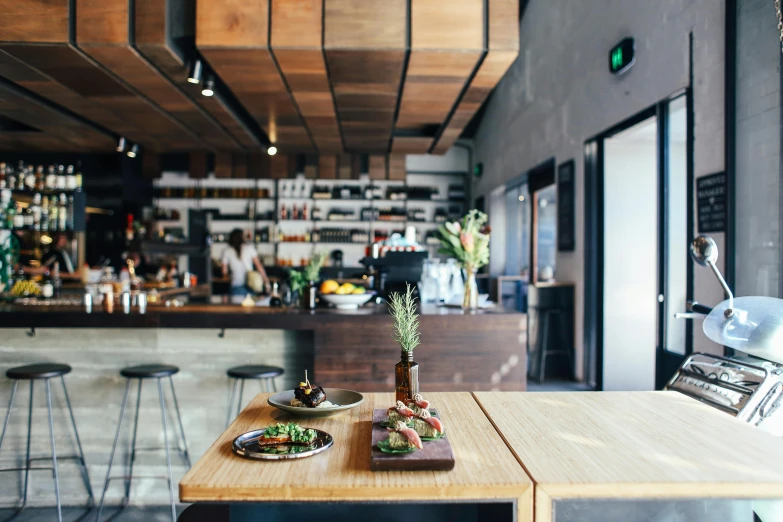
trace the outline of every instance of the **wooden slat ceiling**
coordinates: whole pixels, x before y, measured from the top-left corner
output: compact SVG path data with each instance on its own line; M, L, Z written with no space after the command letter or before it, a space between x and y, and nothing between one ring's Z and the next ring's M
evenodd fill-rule
M241 166L239 172L254 172L250 158L264 152L269 141L285 154L305 153L326 155L446 152L519 53L519 2L512 0L59 0L0 0L0 76L84 118L109 134L120 135L155 152L213 151ZM222 96L202 97L200 87L187 82L189 64L199 56L204 58L206 75L214 73L226 86ZM14 143L23 148L25 139L22 135ZM1 109L0 116L12 117ZM23 121L35 121L35 114Z

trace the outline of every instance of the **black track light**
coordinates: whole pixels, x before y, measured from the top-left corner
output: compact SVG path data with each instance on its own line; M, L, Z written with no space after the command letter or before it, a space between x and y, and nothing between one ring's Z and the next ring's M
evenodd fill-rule
M126 139L124 137L120 137L117 144L116 149L117 152L125 152L127 145Z
M133 144L131 148L126 152L127 156L131 158L135 158L139 152L139 145L137 144Z
M202 60L198 59L192 63L189 74L187 80L190 83L194 84L198 84L201 82L203 71L203 65Z
M202 95L209 97L213 96L214 94L215 80L213 75L209 73L206 77L204 81L202 91Z

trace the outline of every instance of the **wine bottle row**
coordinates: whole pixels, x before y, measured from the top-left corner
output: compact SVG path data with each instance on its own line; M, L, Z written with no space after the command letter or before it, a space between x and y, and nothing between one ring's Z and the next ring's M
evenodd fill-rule
M82 190L83 176L73 165L49 165L45 171L43 165L33 166L20 161L15 169L4 162L0 162L0 190L8 189L13 191L46 193L61 192L78 192Z
M62 193L58 196L53 194L49 196L35 193L30 203L25 206L21 202L13 200L11 189L3 189L0 193L0 228L14 230L29 230L45 232L52 231L70 231L74 229L74 196Z

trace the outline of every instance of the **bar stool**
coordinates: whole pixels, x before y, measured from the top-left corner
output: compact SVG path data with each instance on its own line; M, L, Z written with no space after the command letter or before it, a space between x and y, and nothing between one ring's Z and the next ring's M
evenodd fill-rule
M131 483L133 476L133 467L137 451L143 450L147 451L164 449L166 454L167 474L172 516L172 522L176 522L176 506L173 487L171 461L169 450L168 434L166 418L167 414L162 379L167 377L169 381L175 410L179 428L177 435L177 448L190 469L191 463L186 443L184 430L173 383L171 376L179 372L179 368L175 366L156 364L150 364L123 368L120 372L121 376L127 379L117 429L112 448L102 495L96 517L96 521L100 520L104 503L105 496L111 480L118 479L125 479L125 493L121 507L126 507L129 500ZM161 411L161 415L164 440L164 447L142 448L136 448L138 422L142 384L144 379L157 379L157 385ZM118 441L121 431L124 414L127 405L131 384L134 379L138 379L138 389L131 447L131 453L128 466L128 474L123 476L111 477L111 469ZM180 435L182 445L180 447Z
M26 454L25 464L24 468L14 468L4 469L0 471L25 471L24 486L22 503L17 512L21 512L26 504L28 489L28 478L30 470L52 469L54 480L58 521L62 521L61 503L59 485L58 459L62 460L66 459L77 460L83 471L82 477L89 495L89 506L94 505L94 497L74 416L63 376L71 372L72 368L66 364L46 363L39 363L7 369L6 376L13 381L12 390L7 412L0 437L0 450L3 443L19 381L24 380L30 380L30 399L29 403ZM50 379L60 377L66 402L74 432L78 455L58 456L56 450L52 409L51 388ZM30 457L33 404L33 385L35 380L44 380L46 393L52 453L51 457ZM33 460L52 460L52 467L30 467Z
M239 386L239 399L236 406L236 412L235 417L239 414L242 403L244 388L244 381L250 379L259 380L263 386L263 390L268 392L272 391L277 392L275 378L283 375L284 370L278 367L265 365L244 365L231 368L227 371L228 377L234 381L228 409L226 427L231 423L234 400Z
M541 383L545 381L546 358L553 355L566 355L572 379L574 375L574 365L572 359L572 351L566 338L562 310L557 307L547 307L537 309L540 319L540 324L538 333L537 346L536 350L538 354L537 365L537 382ZM549 350L549 330L554 321L555 326L559 326L558 330L562 348L555 350Z

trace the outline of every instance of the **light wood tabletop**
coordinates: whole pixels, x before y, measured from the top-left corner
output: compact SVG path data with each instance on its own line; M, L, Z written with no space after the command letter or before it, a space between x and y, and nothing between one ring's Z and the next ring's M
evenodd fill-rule
M371 472L370 464L372 412L374 408L387 408L394 403L394 394L364 394L365 401L356 408L331 417L316 419L294 418L268 405L266 401L268 394L259 394L209 449L180 482L180 501L187 502L341 501L346 502L375 501L516 501L518 522L532 521L532 482L486 417L471 393L428 393L427 398L439 412L455 455L456 465L452 471ZM324 430L334 436L334 446L325 452L309 458L285 461L254 461L238 457L231 452L231 441L240 434L276 423L296 421L302 426Z
M726 498L739 499L783 498L783 440L676 392L585 392L561 393L475 392L474 396L535 483L535 522L549 522L552 518L552 501L557 499L598 498L630 499L651 498Z

